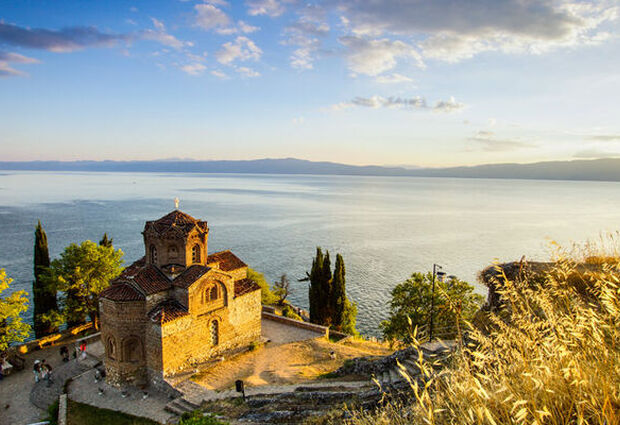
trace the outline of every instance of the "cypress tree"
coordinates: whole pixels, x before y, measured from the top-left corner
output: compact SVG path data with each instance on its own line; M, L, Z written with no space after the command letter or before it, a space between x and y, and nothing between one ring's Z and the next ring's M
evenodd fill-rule
M34 325L35 337L38 338L52 333L58 330L54 326L42 320L43 315L58 309L55 289L46 283L44 276L50 263L47 237L39 219L35 232L34 257L34 280L33 284L34 306Z
M320 323L321 295L321 281L323 261L323 256L321 248L317 247L316 255L313 260L311 272L307 274L306 280L310 281L309 292L310 321L313 323Z
M331 325L332 321L332 280L331 265L329 251L326 251L323 261L320 280L320 305L319 324L326 326Z
M343 257L339 254L337 254L333 279L332 288L332 296L330 300L332 305L332 325L337 331L342 329L347 302L345 276L345 267Z
M108 247L108 248L113 246L113 238L108 238L107 233L106 231L103 236L99 243L100 246Z

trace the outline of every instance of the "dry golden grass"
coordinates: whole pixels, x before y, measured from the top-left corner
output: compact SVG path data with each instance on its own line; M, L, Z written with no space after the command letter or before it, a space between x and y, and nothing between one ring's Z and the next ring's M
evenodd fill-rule
M544 285L532 284L528 280L510 281L504 276L497 283L504 305L501 311L489 314L485 321L488 327L484 332L472 326L468 332L471 343L457 352L451 365L438 374L420 358L419 365L424 373L423 385L412 380L413 401L408 404L389 403L375 412L357 412L347 423L351 425L392 424L489 424L493 425L514 424L597 424L614 425L620 423L620 260L614 251L612 255L596 253L591 246L579 255L557 255L554 268L544 273ZM600 267L585 269L576 265L586 259Z

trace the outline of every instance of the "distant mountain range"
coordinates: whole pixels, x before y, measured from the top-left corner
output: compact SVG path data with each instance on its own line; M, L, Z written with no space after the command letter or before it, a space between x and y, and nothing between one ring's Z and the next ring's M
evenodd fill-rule
M289 158L279 159L195 161L191 160L123 161L34 161L16 162L0 161L0 170L63 171L120 172L222 173L281 174L351 175L477 178L520 179L610 181L620 181L620 159L606 159L542 162L527 164L510 163L448 168L420 168L416 169L399 167L375 166L359 166L328 162L319 162Z

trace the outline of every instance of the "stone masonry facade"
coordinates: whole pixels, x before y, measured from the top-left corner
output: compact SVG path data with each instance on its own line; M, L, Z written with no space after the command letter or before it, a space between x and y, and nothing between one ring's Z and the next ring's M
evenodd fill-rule
M261 295L259 286L247 278L247 266L229 250L207 255L208 226L206 222L197 220L181 211L176 210L156 221L147 221L144 230L145 256L131 265L100 294L101 335L105 350L105 363L108 383L118 386L133 385L137 386L160 385L166 377L222 354L243 347L260 338L261 330Z

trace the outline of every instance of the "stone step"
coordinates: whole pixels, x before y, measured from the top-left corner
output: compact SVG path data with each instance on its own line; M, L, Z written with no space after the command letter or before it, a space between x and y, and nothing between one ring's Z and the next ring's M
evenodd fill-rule
M404 361L402 365L404 366L409 376L412 378L418 375L419 375L420 371L418 366L414 360L410 359Z
M391 385L391 378L388 370L384 370L382 373L382 378L381 376L380 382L382 385L383 386L387 386Z
M190 411L196 410L200 408L200 405L198 405L189 401L184 398L181 397L176 400L179 405L185 406L190 409Z
M269 412L251 412L247 413L240 418L244 422L248 422L254 424L276 424L280 423L291 424L295 424L302 423L307 418L311 416L317 416L323 414L324 410L309 409L304 411L283 409Z
M396 370L396 367L388 369L388 371L390 378L391 384L393 384L403 380L403 378L401 374Z
M174 402L169 402L171 403L166 404L164 408L166 411L174 414L178 416L180 416L187 411L178 407Z

